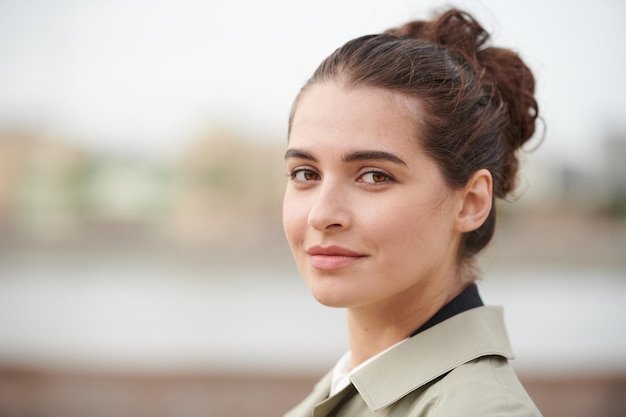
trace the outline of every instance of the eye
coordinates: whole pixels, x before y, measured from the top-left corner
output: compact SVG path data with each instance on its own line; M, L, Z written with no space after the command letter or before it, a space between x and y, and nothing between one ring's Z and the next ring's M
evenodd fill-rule
M381 184L389 182L393 180L391 176L385 173L378 171L371 171L363 174L359 179L359 181L368 184Z
M303 168L296 168L290 172L291 179L297 182L307 182L319 180L319 174L311 169Z

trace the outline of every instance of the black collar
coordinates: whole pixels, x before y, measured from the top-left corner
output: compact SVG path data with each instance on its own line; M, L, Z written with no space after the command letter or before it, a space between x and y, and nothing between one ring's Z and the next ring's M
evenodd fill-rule
M444 306L424 324L411 335L413 336L437 324L438 324L451 317L462 312L484 305L478 291L476 284L472 284L466 288L466 289Z

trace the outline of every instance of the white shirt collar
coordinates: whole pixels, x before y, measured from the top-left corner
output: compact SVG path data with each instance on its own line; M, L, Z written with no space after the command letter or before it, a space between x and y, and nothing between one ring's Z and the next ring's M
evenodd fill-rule
M389 347L351 369L351 363L352 359L351 350L342 355L333 368L332 373L330 389L330 397L342 390L350 384L350 375L367 365L389 350L401 344L409 339L409 337Z

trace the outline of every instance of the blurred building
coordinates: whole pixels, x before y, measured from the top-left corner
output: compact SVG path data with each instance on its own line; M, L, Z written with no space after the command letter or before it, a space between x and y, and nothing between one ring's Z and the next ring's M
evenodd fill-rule
M86 163L86 156L79 148L57 139L41 137L26 133L2 133L0 137L0 227L11 235L23 234L40 239L55 239L75 233L79 225L81 176Z
M613 137L606 140L604 144L606 162L605 166L606 172L606 180L607 186L610 192L607 204L609 213L614 215L624 217L626 214L626 135L619 137Z
M172 211L168 220L170 237L181 243L206 242L235 239L239 236L251 237L256 234L264 233L263 227L269 219L278 220L281 212L280 207L284 181L282 155L282 147L246 140L228 131L210 133L195 141L182 155L175 168L176 176Z
M31 241L54 242L75 239L100 242L152 238L162 239L178 244L193 244L231 240L263 235L268 225L280 232L280 206L285 178L282 157L283 147L244 139L227 131L210 133L195 141L179 158L161 162L138 158L128 158L91 154L60 140L39 135L5 133L0 135L0 225L5 239L12 236Z

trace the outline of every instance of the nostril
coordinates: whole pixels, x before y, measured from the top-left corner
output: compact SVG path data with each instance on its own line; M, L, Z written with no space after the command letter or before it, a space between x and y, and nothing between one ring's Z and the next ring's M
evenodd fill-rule
M309 209L307 221L309 226L319 231L325 231L345 229L351 224L351 208L347 201L345 201L345 193L340 189L336 183L326 183L325 186L319 187L314 201L310 201L311 205Z

